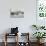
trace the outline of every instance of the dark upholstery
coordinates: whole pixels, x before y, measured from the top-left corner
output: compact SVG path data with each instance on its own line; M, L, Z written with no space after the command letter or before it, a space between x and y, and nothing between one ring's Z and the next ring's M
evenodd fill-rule
M11 28L11 34L19 33L18 32L18 27L14 28Z

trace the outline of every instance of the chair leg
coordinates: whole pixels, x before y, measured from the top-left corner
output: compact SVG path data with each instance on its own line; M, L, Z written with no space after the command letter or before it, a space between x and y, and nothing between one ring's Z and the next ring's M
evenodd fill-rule
M4 43L5 41L5 46L7 46L7 34L5 34L5 40Z
M7 42L5 41L4 45L5 43L5 46L7 46Z

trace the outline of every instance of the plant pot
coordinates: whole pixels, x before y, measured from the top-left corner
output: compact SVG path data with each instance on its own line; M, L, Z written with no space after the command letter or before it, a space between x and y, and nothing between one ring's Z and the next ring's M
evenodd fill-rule
M40 39L37 39L37 43L40 43Z
M44 40L46 39L40 39L40 43L44 43Z
M37 39L37 43L41 44L42 43L43 43L45 39Z

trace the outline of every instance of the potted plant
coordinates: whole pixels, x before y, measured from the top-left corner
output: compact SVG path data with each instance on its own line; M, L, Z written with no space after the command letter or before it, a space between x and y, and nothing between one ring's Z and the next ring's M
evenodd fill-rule
M41 29L45 29L45 26L41 26L33 25L31 26L37 30Z
M41 26L40 29L45 29L45 26Z
M46 38L43 36L46 36L45 34L46 34L45 32L35 32L33 35L37 38L37 42L40 43L42 43L39 41L43 38Z
M33 25L31 26L37 30L39 30L39 29L37 25Z

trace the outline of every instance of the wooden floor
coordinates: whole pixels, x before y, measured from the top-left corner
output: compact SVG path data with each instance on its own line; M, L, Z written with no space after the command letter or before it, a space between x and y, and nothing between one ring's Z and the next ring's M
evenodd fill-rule
M37 43L32 42L31 44L30 42L30 46L37 46ZM8 46L15 46L15 43L11 43L13 42L9 43L8 42ZM0 42L0 46L5 46L3 45L5 44ZM43 43L45 44L40 46L46 46L46 43Z

